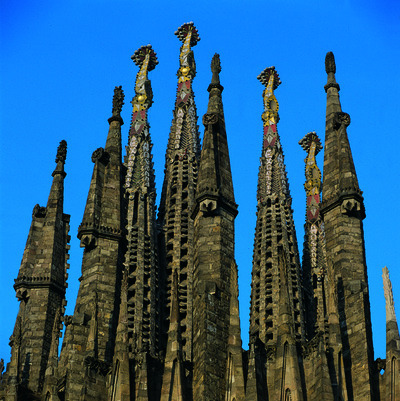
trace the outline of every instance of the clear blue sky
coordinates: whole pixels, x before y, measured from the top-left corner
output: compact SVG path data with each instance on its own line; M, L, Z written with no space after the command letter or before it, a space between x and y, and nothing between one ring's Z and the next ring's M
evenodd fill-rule
M0 172L0 288L1 292L0 357L9 360L8 339L12 332L18 306L12 286L17 275L31 220L31 212L35 204L46 205L57 146L62 138L68 141L65 195L65 212L71 214L71 244L67 314L72 314L77 293L82 253L75 235L82 217L93 166L91 159L92 151L105 144L114 85L123 85L125 95L123 141L126 145L137 68L129 58L139 46L151 43L158 55L159 65L150 74L154 95L154 103L149 113L158 195L160 196L165 152L176 92L180 42L173 33L183 22L194 21L202 39L194 49L198 72L194 83L201 135L204 131L200 120L206 110L208 95L206 90L211 78L210 61L215 51L221 54L223 97L236 200L240 208L236 223L236 257L239 267L242 338L247 348L253 238L255 229L256 185L262 134L262 86L255 78L265 67L275 65L283 83L276 92L280 107L279 131L284 150L300 250L302 246L305 208L304 179L304 152L297 143L307 132L315 130L323 140L325 121L325 82L324 59L327 51L334 51L343 110L351 115L352 122L348 130L361 189L364 193L366 208L365 233L376 358L385 356L385 316L381 269L388 265L394 289L397 314L400 318L400 265L399 160L400 28L400 7L398 1L378 0L270 1L232 0L185 2L109 0L32 1L14 0L0 3L1 55L0 87L1 101ZM322 168L322 151L318 162Z

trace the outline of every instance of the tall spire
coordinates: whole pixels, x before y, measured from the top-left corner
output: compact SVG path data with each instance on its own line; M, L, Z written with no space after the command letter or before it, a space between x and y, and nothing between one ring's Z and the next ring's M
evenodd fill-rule
M36 205L33 210L31 227L29 233L18 276L14 286L20 306L13 334L10 339L11 351L11 360L6 374L11 385L8 389L9 396L18 393L20 397L27 399L42 392L45 382L45 374L48 367L54 368L57 362L54 358L54 350L58 345L58 340L62 318L64 314L66 284L68 264L69 220L70 216L63 213L64 181L65 176L64 165L66 160L67 144L63 139L58 147L56 159L56 167L52 175L53 180L46 208Z
M133 110L127 152L127 174L125 184L128 199L127 210L127 248L125 256L125 268L127 272L127 320L129 351L131 363L134 367L131 379L131 388L134 388L135 399L146 400L151 398L152 391L159 386L151 372L149 364L158 355L159 320L157 300L158 284L158 264L156 248L157 240L157 233L155 215L155 179L152 158L152 145L147 117L147 112L152 103L152 93L151 84L148 78L148 72L154 69L158 62L156 55L150 44L137 49L131 58L140 69L137 75L135 89L135 95L132 101Z
M176 269L178 276L178 291L181 339L184 358L187 362L185 366L191 367L193 347L193 221L189 216L195 205L195 193L197 184L198 166L200 151L200 142L197 121L198 117L194 100L193 79L196 73L196 67L192 48L201 40L195 25L191 22L182 25L175 33L182 43L179 56L178 83L175 105L166 154L165 172L158 217L158 223L161 230L160 242L161 280L164 287L164 300L165 307L162 314L164 324L163 332L167 334L169 323L173 275ZM167 336L163 335L163 348L165 352ZM187 373L187 379L191 381L191 374Z
M254 365L258 363L262 366L262 372L256 377L257 383L253 381L252 388L253 394L248 394L247 398L257 400L260 393L275 394L274 376L281 374L275 368L275 360L283 350L279 349L278 337L281 324L279 305L285 301L288 306L289 319L294 343L301 341L304 337L302 292L300 276L300 267L296 236L292 213L290 192L284 162L283 152L277 128L279 104L274 92L281 83L280 79L275 67L268 67L257 77L265 87L263 94L264 110L262 114L263 128L263 138L258 179L257 200L257 218L253 257L251 302L250 311L250 346L253 352L254 361L249 361ZM286 278L282 291L278 291L281 285L281 275L284 273ZM283 258L287 262L283 264L279 260ZM282 295L289 298L283 300ZM280 271L284 267L286 272Z
M279 293L272 289L277 288L279 280L278 253L281 249L285 253L290 272L288 280L290 299L292 306L296 337L300 339L303 335L301 313L302 315L300 280L299 274L300 270L296 237L291 207L291 200L284 162L283 152L277 128L279 105L274 92L281 82L274 66L266 69L257 77L266 87L263 93L264 109L262 116L264 133L258 180L257 201L257 218L253 262L250 331L251 342L258 338L266 345L276 343L276 323L278 299Z
M196 196L198 202L205 198L219 202L224 202L236 213L237 206L235 203L227 142L225 128L225 123L221 96L223 89L219 82L219 72L221 71L219 55L215 54L212 59L211 68L213 75L212 81L208 88L209 94L209 100L207 114L204 115L203 120L206 129L203 144L201 162L199 170L199 178ZM220 130L217 135L214 132L216 125Z
M120 299L120 289L124 244L123 236L124 222L124 201L123 180L124 168L122 161L121 128L123 121L120 115L124 97L121 87L116 87L114 91L112 112L105 148L99 148L92 153L94 167L85 209L82 222L78 229L78 236L84 249L79 291L73 316L66 318L66 330L62 347L58 372L61 381L65 381L65 385L59 392L69 394L71 399L79 399L82 393L91 394L94 385L106 395L106 376L111 365L113 357ZM84 399L91 399L88 394ZM75 353L79 349L79 354Z
M365 216L362 193L359 188L346 129L351 121L348 114L342 112L339 96L339 86L336 81L335 76L336 69L334 55L330 52L326 54L325 64L328 80L325 90L327 94L325 145L324 159L323 192L321 211L323 216L326 239L326 260L329 261L332 275L329 292L337 293L339 321L343 346L342 351L346 384L349 399L374 399L376 389L377 378L374 370L364 368L374 364L368 284L362 221Z
M324 168L326 172L324 175L324 190L323 209L331 207L339 199L346 200L341 206L351 213L359 213L361 218L365 218L365 212L363 201L362 193L359 187L347 133L347 128L350 123L350 116L342 111L339 96L340 87L336 80L335 76L336 68L334 56L332 52L328 52L325 61L325 67L328 77L328 83L324 86L327 93L325 153L325 159Z
M194 287L193 295L194 303L193 317L194 321L193 356L193 400L244 400L244 385L237 299L237 269L234 257L234 220L237 214L237 207L234 198L226 131L221 97L222 89L218 77L220 69L219 55L215 54L212 61L213 82L209 86L209 100L208 111L203 118L205 130L199 170L198 186L196 196L196 206L192 214L194 221L194 242L195 246Z
M320 214L321 172L316 163L316 156L322 148L320 140L315 132L309 132L299 143L307 153L305 161L305 173L306 181L304 185L306 193L306 217L303 256L303 272L304 296L307 331L309 337L314 335L315 331L323 332L325 329L324 324L326 303L323 283L325 279L326 270L324 254L324 238L323 225Z

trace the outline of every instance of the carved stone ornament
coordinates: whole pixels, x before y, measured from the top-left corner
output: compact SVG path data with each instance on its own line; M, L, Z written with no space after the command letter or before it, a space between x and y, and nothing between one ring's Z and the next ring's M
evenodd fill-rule
M95 163L98 161L104 164L105 165L108 163L109 159L109 154L101 147L100 147L93 152L92 157L92 162Z
M336 114L335 112L333 123L334 127L336 130L340 128L343 124L346 128L347 127L350 125L350 115L347 113L341 112L337 112Z
M219 85L220 81L219 78L219 74L221 71L220 57L219 54L215 53L212 59L211 63L212 79L212 83L216 84L218 83Z
M107 362L99 360L90 356L89 356L85 358L85 365L96 372L100 373L101 375L105 376L109 373L110 369L110 365Z
M360 202L354 199L346 199L342 202L341 206L341 210L342 214L346 214L348 215L355 216L361 213L362 209Z
M218 116L217 114L213 114L207 113L208 114L204 114L203 119L203 124L206 125L212 125L217 123L218 121Z
M59 145L57 151L57 153L55 162L57 163L60 161L65 162L67 153L67 142L64 140L62 140Z
M124 93L122 89L122 86L116 86L114 90L113 102L113 106L112 111L113 116L119 116L121 112L123 104L124 104Z
M336 73L336 67L335 60L334 56L332 52L328 52L326 55L325 62L325 67L326 73Z
M36 204L33 209L32 214L33 217L42 218L46 216L46 207L43 207L38 204Z

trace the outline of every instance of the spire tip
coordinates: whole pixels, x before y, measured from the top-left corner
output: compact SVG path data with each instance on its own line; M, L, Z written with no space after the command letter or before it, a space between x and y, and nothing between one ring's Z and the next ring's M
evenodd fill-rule
M175 32L175 35L178 37L181 42L185 42L185 40L189 32L191 31L191 35L190 44L192 47L196 45L200 39L197 29L194 25L193 21L182 24Z
M329 52L326 54L325 63L325 69L327 74L332 73L336 74L336 67L335 60L333 52Z
M131 57L131 58L138 67L141 68L143 64L147 54L149 54L149 61L147 69L149 71L153 70L158 63L157 55L156 54L151 45L152 44L148 44L137 49Z
M120 116L121 111L124 103L124 93L122 89L122 86L116 86L114 89L113 101L112 114L114 116Z
M64 140L62 140L59 145L57 151L55 162L58 163L60 162L65 163L67 152L67 142Z
M219 76L220 71L221 73L220 55L217 53L215 53L212 59L211 63L212 79L212 83L220 83Z
M273 90L277 89L277 88L281 83L281 81L277 72L274 65L266 68L258 75L257 79L265 86L267 86L271 75L274 75L274 79Z

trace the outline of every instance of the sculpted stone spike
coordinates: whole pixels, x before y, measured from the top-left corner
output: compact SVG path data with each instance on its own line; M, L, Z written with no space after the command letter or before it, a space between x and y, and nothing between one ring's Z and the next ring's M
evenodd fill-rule
M325 69L327 74L332 73L336 73L336 67L334 55L332 52L328 52L326 55L325 62Z
M214 84L218 84L220 83L219 74L221 71L220 57L219 54L216 53L213 57L211 63L211 70L213 74L211 83Z
M57 151L56 159L55 162L57 163L61 161L61 162L65 163L67 152L67 142L64 140L62 140L59 145Z
M120 116L121 111L124 103L124 93L122 89L122 86L116 86L114 90L113 103L112 112L113 116Z
M386 321L396 321L394 306L394 301L393 297L392 286L389 276L389 271L387 267L384 267L383 270L383 275L382 273L383 281L384 293L386 304Z

